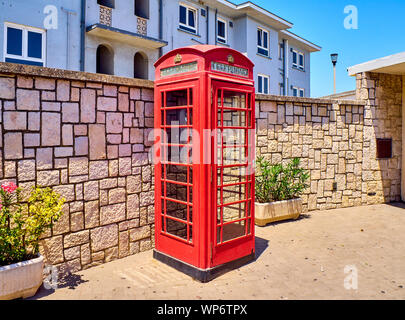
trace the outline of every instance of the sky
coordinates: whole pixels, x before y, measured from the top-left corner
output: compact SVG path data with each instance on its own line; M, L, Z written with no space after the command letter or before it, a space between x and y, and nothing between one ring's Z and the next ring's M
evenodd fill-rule
M269 0L250 0L254 3L294 24L290 31L322 47L322 51L311 54L311 97L318 97L333 94L333 71L330 54L335 53L339 54L337 66L337 93L355 89L355 78L348 76L347 68L354 65L393 54L405 51L405 0ZM353 22L348 16L353 12L344 13L345 7L350 5L357 7L358 19L357 29L346 29L344 25L345 20ZM231 1L237 4L247 1Z

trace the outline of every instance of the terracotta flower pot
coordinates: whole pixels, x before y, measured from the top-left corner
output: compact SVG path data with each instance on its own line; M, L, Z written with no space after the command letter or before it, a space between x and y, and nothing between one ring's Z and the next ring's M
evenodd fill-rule
M279 221L290 219L297 219L302 212L302 199L298 198L296 199L266 203L261 203L255 202L255 224L259 226L264 226L269 223Z
M44 260L43 256L39 255L36 258L29 260L13 264L0 267L0 300L8 300L20 298L27 298L35 295L38 289L41 285L43 281L43 276Z

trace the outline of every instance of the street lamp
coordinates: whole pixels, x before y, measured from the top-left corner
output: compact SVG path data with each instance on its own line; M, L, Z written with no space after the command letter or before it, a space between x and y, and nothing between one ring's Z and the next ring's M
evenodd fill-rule
M336 65L338 57L338 54L336 53L332 54L331 55L331 60L333 65L334 73L334 94L336 94Z

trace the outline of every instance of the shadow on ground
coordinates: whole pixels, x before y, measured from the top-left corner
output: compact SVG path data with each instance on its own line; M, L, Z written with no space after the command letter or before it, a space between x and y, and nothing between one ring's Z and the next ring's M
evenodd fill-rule
M69 273L69 274L65 275L58 279L57 285L57 289L66 288L73 290L81 284L89 281L87 280L83 280L81 275ZM33 300L41 298L50 295L55 292L55 289L51 288L48 289L46 285L46 279L38 291L35 296L29 299L29 300Z
M263 252L267 249L269 241L265 239L259 237L255 237L255 246L256 260L258 259Z
M393 202L391 203L387 203L387 205L388 205L399 208L405 209L405 202Z

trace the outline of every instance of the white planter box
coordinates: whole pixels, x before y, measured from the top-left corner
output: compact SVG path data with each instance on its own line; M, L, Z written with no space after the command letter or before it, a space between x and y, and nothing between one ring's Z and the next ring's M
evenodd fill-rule
M297 219L302 212L302 199L298 198L289 200L273 202L269 203L261 203L255 202L255 224L259 226L264 226L269 223L283 220L292 219Z
M0 300L9 300L19 298L27 298L33 296L41 285L43 281L43 276L44 260L43 256L38 256L40 257L10 265L0 267Z

